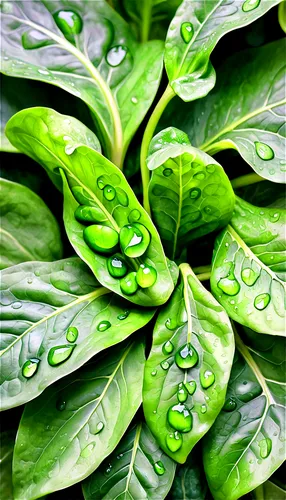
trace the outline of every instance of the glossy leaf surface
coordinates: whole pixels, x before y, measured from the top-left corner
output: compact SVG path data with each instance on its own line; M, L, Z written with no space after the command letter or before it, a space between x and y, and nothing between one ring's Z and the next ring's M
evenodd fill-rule
M141 397L144 363L144 344L138 342L123 346L112 351L100 361L92 361L80 370L49 388L43 395L27 405L23 415L17 437L13 462L13 473L15 500L32 500L54 491L70 486L91 474L107 455L111 453L128 427L141 402Z
M190 455L189 455L185 464L177 466L174 481L170 493L170 500L206 500L208 497L208 489L199 450L196 447Z
M21 264L2 271L1 280L2 289L1 308L1 406L5 409L22 404L36 397L49 385L78 368L98 352L122 341L132 333L146 324L152 318L154 311L135 308L129 303L99 285L85 264L78 257L50 263L33 262ZM75 340L73 335L69 336L71 326L71 333L75 332Z
M174 477L175 469L175 462L166 455L159 447L147 426L145 423L139 423L131 428L125 435L116 449L83 484L84 499L89 500L124 499L142 499L155 500L165 498L171 486Z
M1 214L0 219L0 250L1 254L0 265L1 269L23 262L36 260L51 261L61 258L62 254L62 248L61 237L59 227L55 218L49 209L39 196L28 188L20 184L1 178L0 183L1 196L0 209Z
M204 465L209 485L215 500L225 499L236 500L263 483L278 468L285 458L285 355L285 339L260 334L247 330L244 337L244 342L238 337L236 338L237 352L232 370L224 409L218 417L204 442Z
M270 8L279 3L280 0L275 0L271 2L242 0L215 0L211 1L197 0L184 0L178 9L174 18L170 25L166 40L165 51L165 65L171 86L178 96L185 101L191 101L205 96L214 87L216 78L215 72L209 58L218 41L227 33L235 29L248 25L267 12ZM253 7L246 10L247 5Z
M263 264L234 230L230 225L216 238L211 277L211 288L213 294L225 309L230 317L240 323L256 331L273 335L285 335L285 309L284 305L285 295L285 285L270 268Z
M286 210L282 208L263 208L257 207L237 197L236 198L234 212L231 221L231 225L255 255L267 266L282 280L286 282L286 243L285 238L286 216Z
M157 134L151 142L147 164L152 173L149 189L149 196L154 221L157 227L168 257L175 258L182 250L190 240L197 238L226 225L231 217L234 205L234 194L230 183L223 169L213 158L191 146L186 134L177 129L170 127Z
M0 472L0 498L4 500L13 500L12 470L12 460L14 447L15 437L15 431L3 431L0 435L0 440L1 444L0 449L0 461L1 465Z
M167 305L161 310L154 329L152 350L146 364L144 376L143 403L145 417L148 425L163 450L177 462L183 463L194 446L208 430L219 413L223 405L233 357L234 345L232 329L227 316L222 308L197 279L187 264L180 265L182 278ZM176 405L174 419L171 409ZM180 420L178 426L173 420ZM193 351L194 362L190 358Z
M81 146L81 142L75 137L66 139L59 129L58 118L60 123L67 118L45 107L22 111L13 117L7 125L7 133L11 141L20 150L24 152L43 165L48 172L60 179L59 166L64 173L64 220L67 233L70 241L78 255L87 263L102 284L135 303L146 306L154 306L165 302L169 297L173 289L173 284L159 236L150 218L139 203L121 171L99 153L87 146ZM122 235L121 229L125 226L124 231L130 231L126 226L131 226L130 235L134 228L134 222L144 232L143 243L150 241L146 249L141 249L140 260L125 255L128 266L128 272L136 272L141 264L147 265L155 270L156 276L155 282L152 286L145 288L137 287L137 291L132 291L132 295L122 291L122 280L112 277L108 270L108 258L111 254L108 248L108 254L96 253L87 245L83 235L86 226L75 218L75 212L81 203L89 207L95 207L98 213L93 220L93 226L104 226L107 231ZM136 237L129 243L136 248ZM40 131L44 128L49 134ZM100 241L107 241L104 236Z

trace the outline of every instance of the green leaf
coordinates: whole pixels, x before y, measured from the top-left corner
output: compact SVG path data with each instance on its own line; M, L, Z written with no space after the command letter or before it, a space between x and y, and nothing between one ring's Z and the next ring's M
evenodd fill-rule
M285 190L285 186L282 184L277 184L270 181L265 180L255 184L251 184L234 190L237 195L242 198L249 203L263 207L268 206L277 207L281 200L284 196Z
M286 496L286 492L284 488L280 487L270 480L268 480L260 486L253 491L255 500L285 500Z
M279 23L285 34L286 32L286 1L284 0L279 4L278 11L278 17Z
M285 411L283 405L285 401L285 368L284 363L285 339L259 334L246 329L243 342L236 334L237 351L228 388L227 399L223 410L216 420L204 441L204 466L209 486L215 500L236 500L266 481L285 459Z
M14 447L15 437L15 431L5 431L0 433L0 444L1 442L0 451L0 460L1 464L0 473L0 495L1 499L9 500L13 500L12 472L12 460Z
M156 41L141 46L135 41L128 25L105 1L99 0L91 3L84 0L80 2L43 0L43 1L13 2L2 2L3 22L3 35L2 48L4 54L2 72L10 76L40 80L58 86L84 101L90 108L92 112L107 153L115 161L121 161L122 149L126 149L132 137L145 115L155 96L161 77L163 43Z
M237 233L254 254L282 280L286 282L286 243L285 238L286 210L282 208L281 209L273 208L263 208L257 207L237 197L236 198L234 212L230 223Z
M184 463L191 450L208 430L219 413L223 405L233 357L234 345L232 330L227 315L223 309L197 279L187 264L180 265L182 278L167 305L161 310L154 329L152 350L146 364L144 376L143 399L144 414L149 427L162 449L177 462ZM177 409L172 412L174 405Z
M211 1L197 0L184 0L178 9L174 18L170 25L166 40L165 51L165 64L170 84L176 94L185 101L192 101L205 96L214 87L216 78L215 71L209 59L212 52L219 40L226 34L231 31L249 24L266 13L270 8L279 3L280 0L275 0L271 2L247 0L215 0Z
M208 489L199 452L197 446L188 457L186 463L177 467L174 481L170 493L170 500L206 500L208 497Z
M274 182L285 183L285 177L285 101L285 77L284 64L285 40L279 40L262 47L248 50L235 54L225 61L218 72L218 79L214 90L205 98L189 105L185 105L178 109L178 100L171 105L166 117L167 122L175 113L175 123L187 133L193 146L201 149L212 155L221 150L232 148L236 149L247 163L261 176ZM261 8L272 6L275 2L261 1Z
M64 192L64 220L67 233L71 243L77 253L90 267L99 281L105 286L135 303L144 306L155 306L164 303L169 297L173 289L173 283L159 236L151 220L139 203L121 171L114 165L96 151L87 146L83 146L77 138L77 132L72 123L67 143L59 125L68 118L45 108L33 108L29 110L23 110L9 120L7 127L7 134L12 143L20 150L24 152L40 163L53 175L60 179L59 168L63 170ZM146 251L142 248L141 258L132 258L125 255L129 270L134 273L131 277L134 283L134 289L125 291L122 280L112 277L108 268L108 259L111 255L109 246L107 255L93 251L87 244L83 236L83 232L86 226L75 218L75 212L80 203L92 207L96 207L97 213L92 222L99 223L98 228L103 226L115 237L114 244L118 238L118 233L126 226L120 236L122 244L124 231L129 231L128 226L133 230L135 222L144 231L143 246L150 239L150 243ZM140 288L135 280L135 272L141 269L140 265L150 266L155 276L155 283L145 288ZM109 245L105 237L101 237L101 241ZM88 140L82 137L83 143L89 144ZM106 190L110 190L110 197Z
M1 254L0 267L2 269L27 261L35 260L50 261L61 258L62 254L62 247L60 231L56 220L41 198L28 188L22 185L4 179L0 179L1 198L0 207L1 214L0 221L0 232L1 236L0 249Z
M51 263L25 263L2 271L1 281L3 289L1 315L1 406L5 409L20 405L34 398L48 386L81 366L98 352L122 341L135 331L147 324L154 314L153 310L135 308L129 303L99 285L84 263L77 257Z
M144 344L138 342L122 346L114 350L100 361L92 361L80 370L47 389L43 395L26 406L17 435L13 464L13 476L15 500L33 500L51 492L68 487L90 475L98 466L114 449L123 435L135 414L141 402L141 397L144 363Z
M191 146L186 134L177 129L170 127L157 134L151 142L149 155L147 159L147 165L152 172L152 176L149 187L149 195L153 218L158 230L168 257L176 258L190 241L226 225L232 215L234 204L234 194L230 183L222 167L211 157Z
M284 306L285 290L285 283L280 280L273 271L260 260L246 244L231 226L228 226L216 239L211 276L211 289L213 294L225 309L230 317L239 323L259 332L275 335L285 335L285 310Z
M138 423L127 432L115 450L83 484L83 491L85 500L112 499L118 498L127 499L141 499L156 500L165 498L171 486L174 477L175 469L175 464L159 447L150 431L145 423Z

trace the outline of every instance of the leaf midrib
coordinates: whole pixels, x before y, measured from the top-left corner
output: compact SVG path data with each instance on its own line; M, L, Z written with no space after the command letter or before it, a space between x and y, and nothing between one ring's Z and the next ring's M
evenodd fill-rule
M1 227L0 228L0 234L1 232L4 234L9 238L10 238L15 245L19 248L22 253L26 254L29 258L29 260L35 260L35 256L32 254L24 247L22 245L13 235ZM1 245L2 247L2 244Z

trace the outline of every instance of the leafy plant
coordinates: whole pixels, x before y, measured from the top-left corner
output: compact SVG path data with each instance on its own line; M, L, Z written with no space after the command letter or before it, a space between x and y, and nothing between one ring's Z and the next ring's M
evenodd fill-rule
M1 148L3 161L1 215L1 324L0 328L1 410L5 410L1 436L1 498L9 500L34 500L53 494L53 498L84 500L239 500L284 500L285 490L278 471L285 458L285 209L283 185L285 181L285 41L279 39L285 26L285 2L260 0L107 0L30 0L1 2L2 93Z

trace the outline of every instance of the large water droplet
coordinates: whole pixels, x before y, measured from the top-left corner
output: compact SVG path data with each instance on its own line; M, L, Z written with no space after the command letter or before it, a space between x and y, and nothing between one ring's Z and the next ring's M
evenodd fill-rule
M180 32L181 36L185 43L189 43L193 37L194 31L192 23L188 22L183 22L180 28Z
M136 278L136 272L129 272L125 277L120 280L120 288L123 293L127 295L130 295L135 294L138 288L138 284Z
M145 288L147 288L153 286L156 281L157 277L157 273L154 267L148 266L144 264L140 264L138 271L137 269L136 278L138 283L140 287Z
M100 190L103 190L106 184L104 177L105 176L100 176L97 180L97 185Z
M25 362L22 368L22 375L26 378L31 378L37 372L40 361L39 359L35 358L31 358Z
M183 404L179 403L170 407L167 414L167 418L170 426L179 431L184 433L189 432L192 428L192 417L191 413L187 407Z
M108 52L106 56L106 60L109 65L113 67L119 66L124 60L127 54L128 48L123 45L119 45L112 47Z
M272 442L270 438L265 438L258 443L260 450L260 457L264 459L268 457L271 452L272 448Z
M66 361L72 354L72 353L76 346L76 344L72 345L64 345L56 346L50 349L48 355L48 363L52 366L56 366Z
M129 203L129 199L126 193L123 189L119 188L117 188L116 192L117 196L117 200L122 206L127 207Z
M177 396L178 401L182 403L183 403L187 400L188 396L188 392L183 382L181 382L178 387Z
M265 144L261 142L255 142L255 147L257 155L258 155L261 159L266 161L271 160L274 158L274 152L272 148L266 144Z
M83 25L81 17L75 12L71 10L61 10L53 15L55 21L58 27L62 32L68 40L74 39L74 35L77 35L81 33Z
M101 421L96 425L96 429L94 433L92 434L97 434L101 432L102 431L104 427L104 423Z
M154 466L153 466L156 473L156 474L160 476L164 474L165 472L165 468L162 462L163 461L159 461L155 463Z
M166 328L171 331L176 329L178 325L177 326L177 321L173 318L167 318L166 322L165 323Z
M166 444L170 451L174 453L180 449L182 447L183 441L181 434L177 431L173 432L175 433L171 433L166 436Z
M253 270L254 269L248 268L244 268L241 273L241 277L243 282L248 286L250 286L254 285L257 280L259 276L260 275Z
M232 296L234 296L238 294L240 290L240 285L238 281L236 279L232 270L231 270L227 276L223 278L220 279L218 283L218 287L226 294Z
M96 443L94 442L89 444L81 451L80 455L82 458L86 458L90 456L94 448Z
M162 350L165 355L171 354L173 352L174 348L174 346L171 341L166 341L163 346Z
M110 185L106 185L103 189L103 194L106 200L111 201L115 198L116 194L116 193L115 189L111 186Z
M226 400L224 405L223 408L224 411L230 412L235 410L237 406L237 404L234 398L231 397Z
M193 379L193 381L189 381L185 383L185 386L187 390L190 395L193 395L196 389L196 383Z
M248 12L253 10L258 7L261 1L262 0L247 0L243 3L242 8L242 9L244 12Z
M199 359L198 353L191 343L186 343L186 344L179 348L180 349L176 352L175 359L177 366L183 369L187 369L191 368L197 364Z
M173 170L170 168L165 168L163 171L163 175L167 177L171 176L173 174Z
M44 34L37 30L32 30L27 31L23 33L22 38L22 42L23 48L27 50L31 50L43 47L49 45L54 42L50 39Z
M78 329L75 327L69 327L66 334L66 340L69 342L73 343L77 340L78 336Z
M150 242L150 234L148 230L142 224L138 223L133 223L135 224L126 225L122 227L119 235L120 243L121 248L124 254L131 258L139 257L144 254L148 247Z
M112 253L116 248L118 244L119 238L118 233L112 228L106 226L98 225L92 225L85 228L83 232L83 236L84 240L89 247L93 250L105 254Z
M85 205L81 205L76 208L74 215L75 215L76 220L80 222L103 222L106 220L106 216L102 210L98 207L93 207Z
M198 199L201 195L201 189L199 188L191 188L189 192L190 198L194 200Z
M111 257L108 258L107 263L108 271L111 276L115 278L121 278L125 276L127 274L128 270L127 264L121 255L117 253Z
M210 164L206 166L206 171L210 174L214 173L217 167L217 165L215 164Z
M160 367L161 366L163 370L168 370L170 366L168 362L169 361L163 361L160 363Z
M124 320L129 316L130 312L129 310L125 310L124 313L118 315L117 318L117 319L122 320Z
M136 222L140 219L141 215L140 211L136 209L133 209L130 213L128 217L129 222L132 223Z
M111 327L111 323L108 321L101 321L97 326L97 330L101 332L103 332L110 328Z
M201 370L200 373L200 380L201 386L205 389L206 389L212 386L215 381L215 376L213 372L209 370Z
M264 293L260 294L255 298L254 303L255 308L259 310L263 310L267 307L270 302L271 298L269 294L267 293Z

